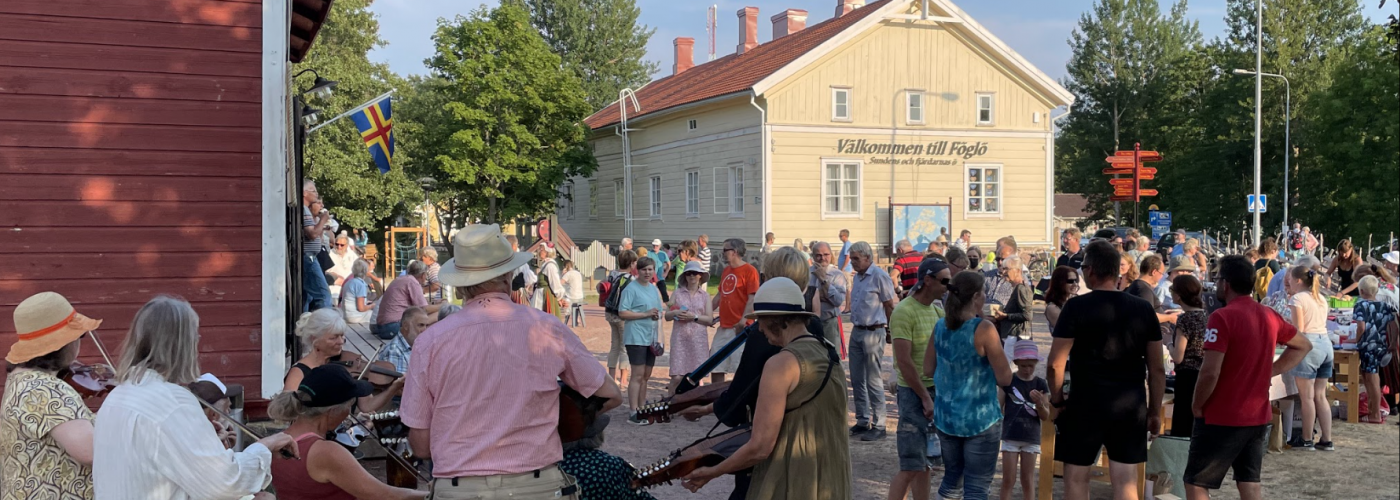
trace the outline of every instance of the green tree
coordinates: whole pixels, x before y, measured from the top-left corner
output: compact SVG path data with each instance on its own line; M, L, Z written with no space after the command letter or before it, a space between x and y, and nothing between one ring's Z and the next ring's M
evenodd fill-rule
M441 20L434 38L437 54L427 61L434 78L441 81L443 115L433 124L441 139L427 141L437 145L435 160L441 176L440 184L458 191L462 211L489 222L536 216L553 212L557 206L559 185L571 176L590 174L596 166L586 148L584 119L590 111L580 81L573 73L562 68L559 56L551 52L538 31L531 27L525 9L507 3L494 9L479 8L468 17L458 16L454 21Z
M622 88L637 88L649 82L652 74L658 70L657 63L643 60L646 53L646 45L656 29L638 24L640 10L634 0L507 0L530 11L530 23L538 30L551 50L562 58L564 66L581 79L590 110L599 110L617 99Z
M1376 26L1366 32L1357 45L1348 51L1345 64L1336 65L1331 76L1332 84L1329 90L1317 97L1312 125L1314 147L1310 148L1317 160L1317 167L1300 170L1297 183L1304 186L1299 214L1315 226L1327 227L1337 236L1350 237L1364 247L1368 235L1375 234L1377 242L1384 241L1397 226L1397 209L1400 205L1400 183L1396 179L1400 164L1400 87L1400 65L1396 65L1396 46L1386 40L1386 27Z
M380 175L351 120L344 118L309 135L305 148L305 175L317 182L318 190L337 219L348 226L369 229L382 227L395 216L406 214L423 199L421 191L405 174L404 167L412 163L412 151L396 148L394 167L388 174ZM294 70L314 69L323 77L339 82L330 98L305 97L310 105L321 110L323 119L335 116L391 89L406 87L384 64L370 62L366 54L373 48L385 44L378 34L378 21L369 10L370 0L338 0L333 4L331 12L308 56ZM314 76L308 72L297 79L293 88L305 89L311 87ZM400 142L406 136L404 120L395 116L395 136Z
M1119 149L1132 149L1134 143L1142 143L1144 149L1163 150L1166 160L1159 165L1164 172L1179 162L1170 152L1191 136L1182 130L1195 122L1192 110L1197 108L1204 63L1199 52L1201 37L1196 23L1186 19L1186 1L1180 0L1165 15L1155 0L1100 0L1090 12L1083 14L1069 42L1073 51L1064 85L1077 97L1057 139L1057 190L1088 195L1091 208L1100 218L1111 213L1111 187L1101 172L1107 165L1103 159ZM1131 222L1133 206L1129 203L1122 212L1125 222Z

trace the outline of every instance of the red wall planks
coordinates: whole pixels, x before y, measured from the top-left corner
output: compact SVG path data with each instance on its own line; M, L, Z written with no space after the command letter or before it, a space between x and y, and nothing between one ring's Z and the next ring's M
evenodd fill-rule
M164 23L241 27L261 27L261 6L256 3L201 0L66 0L59 6L52 0L6 0L0 3L0 13L25 14L72 17L83 19L118 19Z
M0 210L0 301L0 324L8 324L15 305L34 292L50 290L65 294L83 314L105 320L98 334L116 355L138 307L155 295L170 294L189 299L201 318L201 367L249 390L249 397L259 397L261 370L262 218L261 1L241 0L0 0L0 110ZM12 327L0 328L0 350L14 341ZM89 360L98 353L85 341L84 357Z
M0 199L23 200L138 201L174 201L195 203L216 202L247 202L247 193L261 191L261 179L214 177L118 176L47 174L0 174Z
M38 68L27 68L23 70L0 70L0 93L16 93L36 95L88 96L134 98L150 98L259 103L261 99L261 82L259 78L220 76L195 76L128 72Z
M175 23L154 23L139 21L29 15L0 16L0 39L19 40L45 40L54 42L104 44L161 48L181 48L201 50L215 50L261 54L261 32L260 28L211 26Z
M0 255L17 254L71 253L76 250L103 252L172 252L217 251L260 252L262 232L260 227L246 227L224 228L214 231L201 227L130 228L114 227L92 227L79 229L47 227L27 227L17 231L12 229L0 231Z
M16 146L12 147L0 147L0 173L61 173L73 175L99 175L118 176L129 175L152 176L193 177L211 176L261 178L261 164L260 153L195 152L33 148Z
M197 101L57 96L42 96L0 93L0 109L4 109L6 120L39 122L132 124L260 128L260 105L256 103L230 102L205 102Z

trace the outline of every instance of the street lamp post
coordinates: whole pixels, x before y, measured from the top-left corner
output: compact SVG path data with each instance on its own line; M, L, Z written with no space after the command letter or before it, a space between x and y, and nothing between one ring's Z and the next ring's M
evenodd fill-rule
M1254 176L1254 197L1257 204L1261 195L1262 187L1262 164L1261 141L1262 115L1262 8L1263 0L1256 0L1256 42L1255 97ZM1261 214L1259 210L1253 210L1253 245L1258 248L1261 238Z
M1285 147L1284 164L1285 168L1283 194L1283 224L1286 229L1289 223L1288 213L1291 196L1289 189L1289 179L1292 173L1289 164L1292 151L1290 132L1291 118L1291 89L1288 78L1280 74L1268 73L1261 73L1262 76L1274 77L1282 79L1285 85L1286 96L1285 117ZM1235 69L1231 72L1236 75L1253 76L1255 72L1243 69Z

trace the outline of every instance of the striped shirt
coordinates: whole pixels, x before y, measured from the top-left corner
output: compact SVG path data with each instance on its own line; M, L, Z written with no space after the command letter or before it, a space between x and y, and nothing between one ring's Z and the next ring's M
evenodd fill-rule
M900 286L907 290L911 290L917 281L917 277L918 269L924 257L922 253L917 251L910 251L897 259L894 265L894 269L900 282Z
M306 237L303 233L303 253L310 255L314 255L318 254L322 247L322 240L319 238L312 238ZM308 207L303 206L303 226L308 227L315 227L319 221L313 215Z
M403 423L413 429L427 429L434 461L433 474L439 478L472 477L524 473L556 464L563 459L558 427L560 380L586 397L594 395L607 379L606 371L576 335L554 316L513 302L505 293L488 293L466 300L462 310L429 327L415 342L413 359L406 377L400 412Z
M709 273L711 268L711 251L706 245L699 248L698 257L701 267L704 272Z
M97 500L122 500L138 498L151 500L168 499L238 498L259 492L271 483L271 453L263 444L253 443L241 453L225 449L195 397L188 389L165 381L157 372L148 370L143 377L120 385L106 398L94 428L94 447L93 482Z

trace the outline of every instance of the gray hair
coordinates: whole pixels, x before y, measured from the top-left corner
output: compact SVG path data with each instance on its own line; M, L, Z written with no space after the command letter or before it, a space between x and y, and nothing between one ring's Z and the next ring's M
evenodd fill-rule
M1303 266L1310 269L1317 267L1321 265L1319 260L1315 257L1311 255L1305 255L1297 260L1294 265L1297 266Z
M450 304L443 306L439 311L437 321L441 321L450 315L461 310L462 310L462 306L454 304Z
M632 244L633 244L633 242L632 238L627 237L623 237L620 243L621 246L626 246Z
M912 245L908 239L902 239L897 242L895 247L897 251L902 252L906 252L913 249Z
M408 265L406 269L406 274L416 278L421 277L427 272L427 266L420 261L416 260L412 260Z
M734 251L740 258L745 257L746 253L746 243L743 239L735 238L732 238L725 240L724 245Z
M436 249L432 247L426 247L420 251L420 257L425 257L432 258L436 263L438 260L438 253Z
M368 261L364 259L356 259L356 261L352 264L351 271L352 276L363 280L368 278L370 270L370 265Z
M495 292L506 293L510 293L512 282L516 273L515 268L502 274L477 284L464 287L458 287L459 294L465 299L469 299L485 293L491 293Z
M160 295L148 302L136 313L123 346L117 369L118 380L122 382L142 380L149 370L157 372L169 383L184 385L196 381L200 373L198 359L199 317L187 301L170 296Z
M870 244L865 241L858 241L853 244L848 252L850 254L859 254L868 257L873 257L873 250Z
M295 333L299 338L304 349L310 351L315 341L328 334L343 333L347 330L347 326L342 316L335 308L323 308L315 311L304 313L299 317L295 329Z
M830 252L830 244L824 241L813 241L810 246L811 251L815 253L819 247L826 247Z

